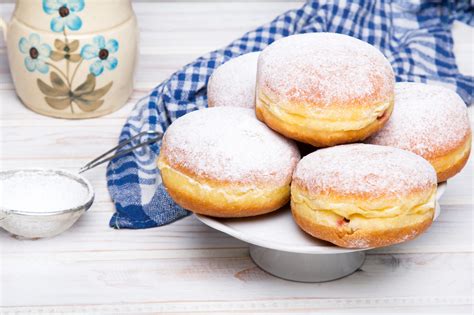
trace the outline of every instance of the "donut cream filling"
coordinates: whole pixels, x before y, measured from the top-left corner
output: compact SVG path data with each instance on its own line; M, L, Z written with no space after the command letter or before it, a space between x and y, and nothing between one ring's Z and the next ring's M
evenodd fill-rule
M313 219L317 219L319 224L323 224L328 226L345 227L356 229L364 227L374 227L370 225L377 225L381 227L390 222L389 226L395 223L399 226L409 225L414 223L414 217L424 217L433 215L436 202L436 188L428 194L420 194L408 197L398 204L386 206L386 203L376 205L381 208L375 208L363 207L355 202L334 202L326 200L323 198L309 198L298 189L292 189L292 202L293 206L298 208L298 211L310 215Z
M167 176L174 181L174 186L179 186L181 191L193 193L198 192L205 194L211 194L216 196L220 199L224 200L229 203L238 202L242 200L250 198L254 199L263 198L268 198L270 195L284 193L289 193L290 186L286 185L275 188L265 188L245 185L219 186L212 186L207 183L199 181L171 167L159 159L158 165L163 177Z
M364 128L373 123L383 116L392 104L392 101L386 101L381 103L373 108L369 109L364 112L363 117L351 120L344 120L342 117L336 120L325 117L316 113L312 113L310 117L290 111L279 105L273 102L260 91L258 97L257 106L261 106L278 118L288 123L314 130L335 131L344 131L359 130Z

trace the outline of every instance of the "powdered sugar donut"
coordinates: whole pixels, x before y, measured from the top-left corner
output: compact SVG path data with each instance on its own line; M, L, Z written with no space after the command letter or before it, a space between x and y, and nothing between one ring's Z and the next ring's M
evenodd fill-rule
M437 173L438 182L445 181L459 172L467 162L471 149L472 133L466 107L460 96L445 87L429 85L421 83L397 83L395 89L395 107L392 117L382 130L367 140L368 143L397 147L417 154L428 160L433 166Z
M388 119L392 111L394 95L394 74L390 64L380 51L369 44L349 36L333 33L311 33L290 36L274 42L261 53L258 64L256 109L257 117L278 132L290 138L321 147L363 140L381 128Z
M385 246L412 239L427 229L431 224L434 214L437 184L435 169L424 159L414 153L391 147L363 144L350 144L319 150L303 158L298 165L293 177L291 189L291 209L297 224L306 232L316 237L333 243L339 246L351 248L367 248Z
M208 103L209 107L228 106L251 108L255 108L255 91L256 83L257 63L260 52L252 52L230 60L219 67L215 70L210 79L208 85Z
M204 109L190 113L176 120L165 133L158 162L164 184L173 199L183 207L197 213L220 217L240 217L258 215L278 209L289 201L291 176L300 156L295 144L276 133L255 118L254 110L235 107L219 107Z

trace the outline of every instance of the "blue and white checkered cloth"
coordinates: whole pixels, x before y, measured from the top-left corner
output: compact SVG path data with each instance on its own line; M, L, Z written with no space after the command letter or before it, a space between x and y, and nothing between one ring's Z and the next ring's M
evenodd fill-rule
M458 70L453 53L453 43L451 28L453 21L457 19L474 26L474 9L469 0L461 1L448 0L440 1L393 0L365 1L328 1L320 0L307 2L302 8L284 13L268 24L246 34L226 47L208 54L199 58L172 75L169 79L157 86L151 93L137 104L122 131L120 141L125 140L143 131L150 130L164 132L175 119L190 112L207 106L206 86L210 76L217 67L230 59L249 52L260 51L277 39L293 34L313 32L333 32L346 34L358 38L371 44L380 49L390 61L394 69L397 81L413 81L443 84L457 91L468 105L472 103L474 82L473 77L463 76ZM156 166L156 159L159 152L160 142L114 160L109 165L107 170L108 188L117 209L110 222L110 226L116 228L148 228L164 225L186 216L189 212L176 205L170 198L162 185Z

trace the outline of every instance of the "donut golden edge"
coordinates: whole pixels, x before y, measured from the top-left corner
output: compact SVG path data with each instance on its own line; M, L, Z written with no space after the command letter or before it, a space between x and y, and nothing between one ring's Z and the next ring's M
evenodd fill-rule
M303 188L293 182L291 189L291 210L296 223L306 232L315 237L346 248L372 248L386 246L403 242L414 238L428 229L432 222L436 203L436 186L428 189L420 189L409 193L403 198L390 198L386 196L374 199L359 195L338 195L333 192L330 196L310 194Z
M311 109L322 107L315 104L307 104L300 102L288 102L283 104L278 102L275 97L272 97L261 88L257 87L256 110L256 115L258 119L266 123L269 127L287 137L302 142L318 147L325 147L352 142L361 141L380 130L388 120L393 110L394 102L393 96L389 99L375 103L368 101L360 106L333 106L317 112Z
M437 178L438 182L443 182L454 176L461 171L466 164L469 158L472 144L472 132L469 132L466 137L462 144L457 147L446 154L440 155L433 157L425 157L431 163L435 170L437 174Z
M161 153L158 161L158 165L164 185L173 200L182 207L196 213L216 217L229 218L255 216L271 212L280 208L290 200L290 181L282 186L272 186L269 184L260 184L228 183L210 179L200 178L194 174L190 174L183 169L176 165L171 166L166 159Z

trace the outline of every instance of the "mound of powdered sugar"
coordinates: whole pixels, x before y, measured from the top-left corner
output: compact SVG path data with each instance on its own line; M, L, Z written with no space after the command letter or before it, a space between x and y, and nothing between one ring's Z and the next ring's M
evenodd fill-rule
M391 146L411 151L426 158L431 158L445 154L461 145L470 131L470 124L466 107L460 96L445 87L420 83L407 83L397 83L395 87L395 106L391 118L381 131L367 140L368 143Z
M252 52L230 60L215 70L208 84L208 98L209 106L215 107L222 106L231 106L249 108L255 108L255 93L257 69L257 63L260 52Z
M367 98L374 102L385 101L393 94L394 74L390 64L380 51L369 44L349 36L333 33L310 33L290 36L276 41L264 50L261 54L258 65L258 83L259 89L269 89L275 94L284 99L313 102L323 105L338 104L350 104L355 101Z
M190 113L176 120L168 129L164 137L161 154L165 156L169 164L179 166L192 173L204 178L209 178L230 182L234 181L243 183L266 182L281 184L288 183L295 167L300 158L296 145L273 131L256 118L253 110L235 107L217 107L200 110Z
M89 191L86 185L66 176L62 176L48 172L33 172L25 171L23 172L18 172L13 175L2 175L0 178L0 207L7 210L13 210L31 212L51 212L71 209L85 204L89 198Z
M395 148L382 146L363 144L349 144L319 150L303 158L298 165L293 178L295 183L316 194L327 194L336 193L353 195L359 194L372 198L383 196L403 196L412 191L435 186L437 182L436 174L432 166L423 158L410 152Z

